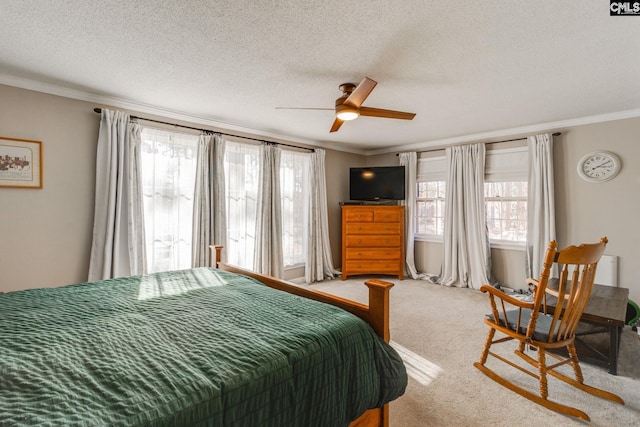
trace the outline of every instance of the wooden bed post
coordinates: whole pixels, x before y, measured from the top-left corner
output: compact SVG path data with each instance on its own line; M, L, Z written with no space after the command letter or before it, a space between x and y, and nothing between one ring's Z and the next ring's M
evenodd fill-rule
M389 291L395 285L392 283L376 279L372 279L365 282L369 289L369 300L370 322L371 325L377 334L385 340L385 342L389 342L390 338L389 321Z
M213 254L212 258L214 261L213 267L217 267L219 262L221 261L221 252L224 246L220 245L210 245L211 251L212 249Z
M390 340L389 317L389 291L395 284L377 279L372 279L365 282L369 289L369 322L376 333L388 343ZM358 427L368 425L385 427L389 427L389 404L387 403L381 408L370 412L372 416L371 421L365 421L361 424L353 424Z

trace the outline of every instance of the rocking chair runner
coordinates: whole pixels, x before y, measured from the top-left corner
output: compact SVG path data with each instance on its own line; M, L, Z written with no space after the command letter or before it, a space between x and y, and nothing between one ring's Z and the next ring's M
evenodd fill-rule
M481 291L489 294L492 313L485 318L485 322L490 328L479 362L475 362L474 366L502 385L531 400L554 411L591 421L587 414L575 408L548 400L547 373L590 394L622 404L623 400L615 394L584 384L582 373L574 344L576 328L589 299L595 278L596 267L608 241L604 236L599 243L568 247L558 252L555 240L550 242L544 258L543 268L539 280L529 279L527 281L533 291L533 302L526 302L510 296L489 285L482 286ZM525 389L500 376L486 366L488 356L492 356L539 380L539 395ZM491 345L505 342L515 339L520 343L514 353L538 369L537 373L527 369L491 351ZM557 290L546 288L554 264L558 265L560 273ZM572 365L575 379L560 373L556 369L566 364ZM546 294L557 297L557 307L553 310L547 308L546 301ZM566 347L569 357L565 359L547 350ZM537 360L525 353L525 345L537 350ZM560 361L552 365L547 364L547 355ZM493 340L496 330L507 336Z

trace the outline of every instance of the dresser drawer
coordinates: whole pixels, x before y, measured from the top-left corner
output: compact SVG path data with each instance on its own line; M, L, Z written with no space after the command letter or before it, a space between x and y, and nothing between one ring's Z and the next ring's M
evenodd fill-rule
M397 273L400 269L400 260L392 261L394 260L386 261L364 261L353 260L345 262L349 274L368 273Z
M399 209L379 209L374 212L374 222L399 222L403 219L404 211Z
M347 223L343 231L348 235L361 234L394 235L399 234L403 231L402 228L402 224L398 223Z
M390 247L400 247L401 243L401 237L389 235L390 236L369 236L363 235L359 236L355 235L345 236L345 242L347 247L367 247L371 248Z
M346 251L346 256L347 260L396 260L400 259L401 253L399 248L378 249L358 248L348 248Z
M369 208L353 208L346 210L344 214L345 218L349 222L373 222L374 216L374 211Z

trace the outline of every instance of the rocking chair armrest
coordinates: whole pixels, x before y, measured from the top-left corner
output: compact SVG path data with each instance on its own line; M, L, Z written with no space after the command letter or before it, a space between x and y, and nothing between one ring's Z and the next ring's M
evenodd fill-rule
M536 288L539 284L539 282L537 279L529 278L525 280L525 284L528 286L532 286Z
M532 288L534 295L539 285L539 281L537 279L530 278L526 279L525 284L526 284ZM548 294L558 298L559 294L558 290L556 289L551 288L547 285L544 290ZM565 299L569 298L567 297L569 296L565 295Z
M533 303L524 301L506 294L500 290L490 285L483 285L480 289L481 292L490 294L490 298L494 296L499 298L503 301L512 305L516 306L520 308L533 308Z
M556 297L556 299L559 295L559 294L558 290L547 288L545 288L545 292L551 295Z

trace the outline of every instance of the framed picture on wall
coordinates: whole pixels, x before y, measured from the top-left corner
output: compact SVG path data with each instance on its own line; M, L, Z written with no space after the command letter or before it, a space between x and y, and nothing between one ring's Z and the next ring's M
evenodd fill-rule
M42 145L41 141L27 140L3 137L0 137L0 187L35 188L42 188Z

